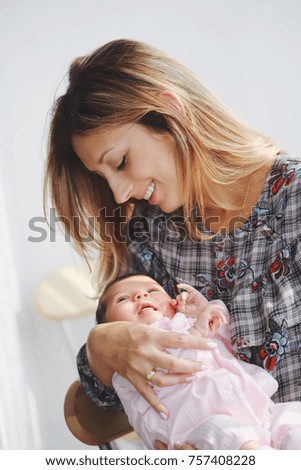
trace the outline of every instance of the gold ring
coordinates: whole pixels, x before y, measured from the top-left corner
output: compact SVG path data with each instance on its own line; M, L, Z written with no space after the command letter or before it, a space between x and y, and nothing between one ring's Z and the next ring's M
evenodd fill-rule
M146 377L148 381L151 381L152 377L154 376L155 372L152 368L147 374Z

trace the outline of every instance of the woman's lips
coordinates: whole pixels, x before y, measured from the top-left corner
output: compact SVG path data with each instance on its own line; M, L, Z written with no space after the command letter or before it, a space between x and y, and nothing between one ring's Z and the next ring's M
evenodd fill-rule
M153 192L153 193L148 201L150 204L155 205L156 203L156 199L155 192Z

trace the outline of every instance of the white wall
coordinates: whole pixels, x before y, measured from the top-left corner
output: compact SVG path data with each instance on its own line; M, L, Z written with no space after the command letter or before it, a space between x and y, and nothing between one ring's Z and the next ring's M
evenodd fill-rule
M27 239L31 234L28 227L29 218L42 215L42 171L45 158L45 138L47 116L57 88L73 58L86 53L112 39L126 37L143 40L161 48L188 66L226 103L254 125L274 137L293 156L301 153L300 113L301 3L297 0L154 0L150 1L136 0L0 0L0 111L1 169L23 314L18 316L20 341L28 382L33 391L33 399L38 415L30 447L49 449L74 449L83 447L69 433L65 427L62 412L62 403L66 389L76 375L75 365L71 358L59 325L38 317L32 306L33 289L40 278L60 266L77 258L62 237L57 237L57 242L30 243ZM90 317L74 324L79 346L84 340L94 318Z

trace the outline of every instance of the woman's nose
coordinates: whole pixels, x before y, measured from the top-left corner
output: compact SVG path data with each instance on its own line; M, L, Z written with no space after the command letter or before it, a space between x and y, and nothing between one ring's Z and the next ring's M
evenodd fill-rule
M134 300L140 300L142 298L147 298L149 297L149 293L147 291L143 290L138 290L140 291L137 291L134 297Z
M117 204L121 204L125 202L131 197L132 193L133 186L130 182L126 180L120 181L120 179L114 178L110 181L109 180L109 185L113 193L114 197L115 200Z

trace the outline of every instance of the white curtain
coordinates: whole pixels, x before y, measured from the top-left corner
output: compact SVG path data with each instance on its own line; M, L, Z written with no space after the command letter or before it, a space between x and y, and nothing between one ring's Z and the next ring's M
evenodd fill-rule
M0 288L0 449L31 449L40 447L35 397L28 382L22 361L22 353L20 349L18 327L18 317L21 313L21 309L18 284L14 263L14 255L10 237L8 219L6 211L3 187L0 179Z

